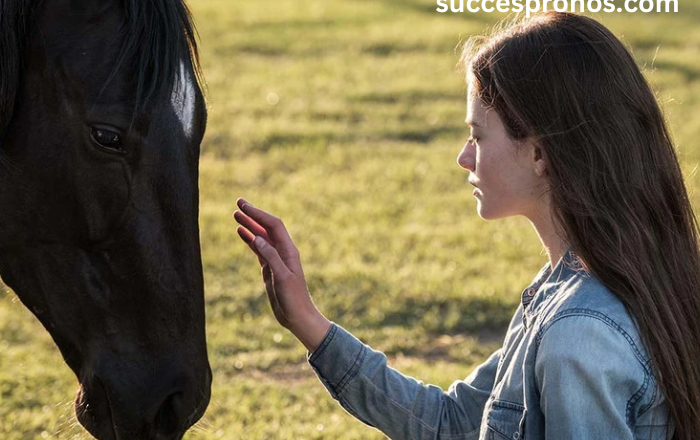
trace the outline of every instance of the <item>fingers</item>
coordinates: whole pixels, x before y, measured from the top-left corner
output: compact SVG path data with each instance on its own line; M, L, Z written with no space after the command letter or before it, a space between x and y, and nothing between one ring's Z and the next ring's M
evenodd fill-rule
M265 211L255 207L243 199L239 197L237 204L240 210L263 228L269 235L273 242L277 244L287 243L291 244L292 242L291 238L282 221L278 218Z
M248 230L248 231L252 232L253 236L259 235L266 239L270 243L274 245L274 241L270 239L266 230L259 224L254 220L244 213L240 211L235 211L233 215L235 220L242 226Z
M273 284L273 277L272 272L268 264L264 264L261 270L266 292L270 303L274 310L279 308L279 303L276 297Z
M251 247L251 248L257 255L257 249L254 248L253 243L253 242L255 235L249 231L249 230L242 226L238 226L236 230L242 240Z
M253 243L253 241L256 235L262 236L263 238L274 246L274 242L269 237L264 228L241 211L235 211L233 215L234 219L242 226L237 227L237 232L241 238L256 255L261 266L264 266L264 261Z
M285 326L288 324L284 321L284 317L281 311L282 307L278 298L274 287L274 283L272 271L268 264L263 264L262 269L262 275L265 286L266 295L276 318L281 325Z
M255 234L261 236L270 244L278 250L279 254L291 271L299 275L303 274L298 251L282 221L278 218L260 209L253 206L244 199L238 198L237 203L243 214L233 214L237 221L246 227L250 225L249 230Z
M257 236L253 241L253 244L259 254L267 264L274 275L274 277L280 280L284 279L293 274L289 269L278 253L277 249L268 243L261 237ZM265 275L264 271L262 275Z
M261 266L263 266L264 262L253 242L255 235L248 230L242 226L238 226L236 230L240 237L249 247L256 255Z
M272 273L269 266L270 265L264 264L261 271L262 273L263 280L267 287L268 285L271 286L273 281L272 278Z

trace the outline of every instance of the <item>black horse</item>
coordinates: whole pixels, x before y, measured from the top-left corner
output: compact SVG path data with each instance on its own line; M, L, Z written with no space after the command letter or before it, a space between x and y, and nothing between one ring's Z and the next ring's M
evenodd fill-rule
M198 156L206 121L192 21L183 0L0 0L0 275L49 332L80 383L75 412L82 425L98 439L178 439L203 415L210 398L211 373L206 352L203 285L198 224Z

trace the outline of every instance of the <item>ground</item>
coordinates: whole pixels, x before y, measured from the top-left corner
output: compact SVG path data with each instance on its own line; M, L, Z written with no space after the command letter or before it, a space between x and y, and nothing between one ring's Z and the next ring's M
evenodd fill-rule
M306 364L304 348L275 323L263 292L256 262L238 240L231 214L240 195L283 218L300 248L312 296L325 314L389 356L391 365L426 382L445 386L464 377L497 347L521 293L547 259L529 223L521 218L486 222L478 218L466 173L455 162L466 136L464 82L456 68L459 42L492 26L501 16L493 14L438 14L433 0L360 0L336 2L317 0L277 0L270 2L236 0L192 0L190 5L198 26L210 115L201 161L201 232L205 278L209 353L214 375L212 402L204 418L185 439L370 440L385 437L350 417L331 399ZM76 382L47 333L7 288L0 296L0 438L5 440L52 439L88 439L71 414ZM624 38L651 82L669 120L696 207L699 182L695 169L699 161L700 115L700 3L680 0L681 14L599 14L594 16Z

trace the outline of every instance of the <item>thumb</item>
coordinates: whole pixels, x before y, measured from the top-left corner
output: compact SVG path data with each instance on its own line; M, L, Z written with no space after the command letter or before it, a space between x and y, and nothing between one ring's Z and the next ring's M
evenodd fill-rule
M253 243L261 256L269 266L273 273L278 277L283 276L285 277L291 274L291 273L284 262L281 258L276 248L268 243L265 239L260 236L256 236Z

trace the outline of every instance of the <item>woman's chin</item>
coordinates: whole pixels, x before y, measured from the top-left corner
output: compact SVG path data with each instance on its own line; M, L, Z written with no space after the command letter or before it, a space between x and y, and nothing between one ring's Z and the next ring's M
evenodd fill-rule
M482 200L477 200L477 212L480 217L485 220L494 220L502 218L508 216L493 210L487 207Z
M492 218L489 216L489 212L488 209L486 209L482 200L477 199L477 213L482 219L486 220L490 220Z
M495 217L491 217L487 214L480 210L478 210L478 216L484 220L493 220L494 218Z

